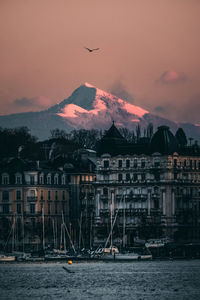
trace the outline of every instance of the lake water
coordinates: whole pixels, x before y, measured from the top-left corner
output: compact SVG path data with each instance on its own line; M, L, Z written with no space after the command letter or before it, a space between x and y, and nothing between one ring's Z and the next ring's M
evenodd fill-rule
M26 299L30 300L35 299L96 299L110 299L114 300L121 299L169 299L167 300L176 299L184 300L193 299L200 299L200 260L190 260L186 261L144 261L125 263L104 262L78 263L74 262L71 266L65 263L32 263L0 264L0 299ZM63 265L67 270L63 269Z

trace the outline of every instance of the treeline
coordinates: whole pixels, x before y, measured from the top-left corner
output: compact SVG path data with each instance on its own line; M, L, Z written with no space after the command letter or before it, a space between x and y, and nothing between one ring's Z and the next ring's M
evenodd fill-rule
M6 128L0 128L0 159L7 157L14 157L19 156L24 157L36 157L40 156L39 149L45 149L45 147L49 148L49 147L53 142L74 144L81 148L93 149L94 151L96 148L97 142L103 137L106 131L93 129L89 130L82 129L74 130L69 133L63 130L57 128L50 131L50 135L48 139L42 142L38 142L38 138L32 135L27 127L21 127L17 128L10 129ZM145 137L150 139L153 134L153 125L149 124L146 128L141 129L140 125L137 125L136 130L130 130L126 128L120 128L119 130L123 137L129 142L133 143L137 143L141 138ZM38 155L34 155L34 151L38 153Z
M17 156L18 152L22 151L24 147L29 146L36 144L37 140L38 139L30 134L30 130L26 127L12 128L1 128L0 126L0 158L11 156Z
M92 129L88 130L84 129L74 130L69 133L68 133L64 130L56 129L54 129L50 131L50 135L51 133L50 139L65 139L71 141L72 141L78 144L83 148L95 149L97 141L98 142L106 133L106 129L105 131ZM142 129L140 125L138 124L135 131L134 130L130 130L126 128L119 128L119 131L124 138L129 142L133 143L137 143L142 138L151 138L153 134L154 128L153 130L153 125L151 122L147 127Z

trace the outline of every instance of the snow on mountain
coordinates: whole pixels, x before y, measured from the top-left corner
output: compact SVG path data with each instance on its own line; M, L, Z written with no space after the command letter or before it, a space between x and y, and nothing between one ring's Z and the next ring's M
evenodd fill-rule
M87 83L80 87L74 92L70 98L70 104L68 99L63 101L59 107L57 114L63 118L68 123L76 128L84 128L88 129L93 128L104 128L108 127L111 121L115 120L117 125L125 127L127 126L127 122L133 122L138 123L143 116L149 112L141 107L131 104L111 94L93 86ZM85 107L84 98L88 93L87 106ZM91 102L88 102L89 98ZM78 103L82 106L77 105Z
M200 127L198 123L197 126L190 124L179 124L157 116L138 106L132 104L111 94L93 86L90 84L86 83L75 90L68 98L46 110L38 112L31 112L1 116L0 117L0 127L15 128L13 127L27 126L31 131L31 133L42 139L48 138L50 135L50 130L57 128L66 130L68 132L74 129L107 129L111 126L113 119L118 127L124 127L134 131L138 123L142 128L146 127L149 123L153 124L155 129L161 125L167 125L175 133L178 127L182 127L185 131L188 137L192 137L196 139L200 139Z

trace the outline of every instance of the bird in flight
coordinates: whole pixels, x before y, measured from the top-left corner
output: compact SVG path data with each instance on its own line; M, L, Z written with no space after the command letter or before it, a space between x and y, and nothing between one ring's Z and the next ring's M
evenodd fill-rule
M92 49L85 47L84 48L90 52L92 52L100 49L101 48L96 48Z

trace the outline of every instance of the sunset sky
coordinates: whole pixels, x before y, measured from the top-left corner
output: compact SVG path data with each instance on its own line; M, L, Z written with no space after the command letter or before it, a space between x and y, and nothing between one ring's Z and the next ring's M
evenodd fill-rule
M151 112L176 121L200 123L200 0L194 0L31 0L0 0L0 114L39 110L44 109L67 98L73 91L83 83L88 82L99 88L113 93ZM95 48L100 47L99 51L89 53L84 47Z

